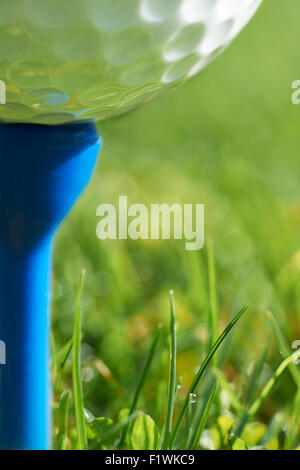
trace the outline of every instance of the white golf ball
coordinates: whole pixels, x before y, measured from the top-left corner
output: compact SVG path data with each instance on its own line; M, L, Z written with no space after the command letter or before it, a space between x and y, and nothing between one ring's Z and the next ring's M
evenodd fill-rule
M225 49L255 13L262 0L17 0L1 1L0 10L0 100L0 121L48 124L57 124L89 119L102 119L131 110L150 100L164 91L174 87L196 74Z

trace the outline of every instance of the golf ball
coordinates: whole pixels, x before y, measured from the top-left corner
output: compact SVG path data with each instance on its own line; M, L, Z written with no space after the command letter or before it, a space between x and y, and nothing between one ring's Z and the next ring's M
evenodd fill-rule
M180 84L200 71L225 49L255 13L262 0L16 0L2 1L0 7L0 121L46 124L60 124L79 120L102 119L131 110L149 101L158 95Z

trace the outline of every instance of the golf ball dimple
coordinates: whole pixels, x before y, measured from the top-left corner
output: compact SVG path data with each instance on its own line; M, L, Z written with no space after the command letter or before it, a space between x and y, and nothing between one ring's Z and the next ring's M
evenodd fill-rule
M142 18L148 22L161 22L165 20L173 14L179 6L182 0L163 0L165 1L157 0L141 0L141 4L140 11Z
M129 111L149 101L167 89L175 87L200 71L225 49L255 13L262 0L46 0L14 0L9 2L2 2L0 9L0 79L6 93L6 104L0 105L0 121L47 124L51 125L89 119L102 119Z

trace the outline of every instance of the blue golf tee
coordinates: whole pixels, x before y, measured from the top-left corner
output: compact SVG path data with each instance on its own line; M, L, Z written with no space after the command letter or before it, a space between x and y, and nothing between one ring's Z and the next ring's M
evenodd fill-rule
M46 126L15 124L0 124L0 338L2 349L2 365L0 362L0 449L41 450L51 448L51 397L49 373L49 310L51 275L51 249L55 232L89 181L96 163L101 143L93 123L83 123L58 126Z

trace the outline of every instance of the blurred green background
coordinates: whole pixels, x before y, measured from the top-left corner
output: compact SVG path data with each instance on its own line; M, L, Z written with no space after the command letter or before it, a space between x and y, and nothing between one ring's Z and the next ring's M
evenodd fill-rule
M272 310L290 343L300 338L300 255L299 232L300 227L299 142L300 107L291 103L292 82L300 78L298 45L300 5L298 0L265 0L257 15L230 48L201 74L180 88L132 114L100 123L99 129L104 145L96 172L89 188L61 230L55 246L53 313L53 325L56 342L61 346L72 336L75 300L81 267L87 270L84 296L83 353L85 405L97 416L112 416L122 407L128 406L154 329L161 321L167 329L169 319L168 290L174 288L179 333L178 376L182 376L183 388L190 383L207 347L208 340L209 296L206 248L200 252L186 252L183 241L99 241L96 237L96 207L103 202L116 203L120 195L127 195L129 203L151 204L156 202L205 203L206 240L212 240L216 264L221 327L246 303L249 307L247 315L237 327L227 348L225 371L230 381L234 381L241 397L246 392L252 365L269 343L263 379L267 380L282 358L265 316L266 310ZM163 343L144 393L142 407L159 421L165 397L168 353ZM262 419L267 419L284 406L296 391L287 371L279 387L262 409Z

